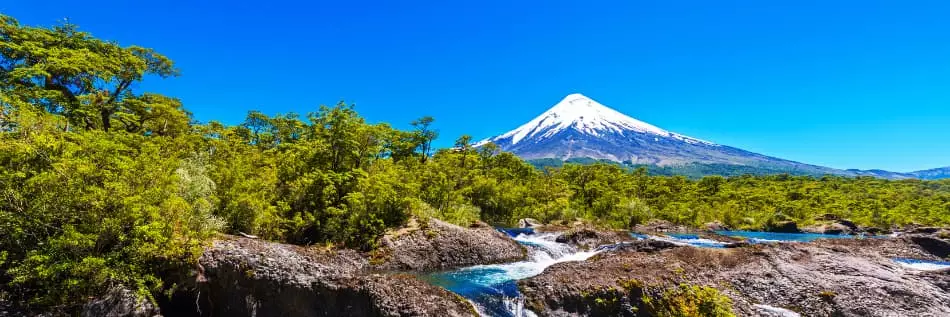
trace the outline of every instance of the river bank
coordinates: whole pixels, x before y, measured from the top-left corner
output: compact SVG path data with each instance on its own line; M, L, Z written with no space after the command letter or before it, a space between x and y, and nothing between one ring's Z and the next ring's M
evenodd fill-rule
M375 251L366 253L323 246L304 247L263 241L250 237L220 236L204 253L190 281L171 297L157 299L157 307L118 289L111 297L92 300L84 311L83 316L397 316L662 316L679 313L700 316L888 316L898 315L937 316L950 314L950 243L939 229L924 228L882 236L728 231L680 227L657 221L628 231L601 230L586 224L547 226L526 219L524 229L500 230L480 223L466 228L435 220L413 221L407 227L387 233Z

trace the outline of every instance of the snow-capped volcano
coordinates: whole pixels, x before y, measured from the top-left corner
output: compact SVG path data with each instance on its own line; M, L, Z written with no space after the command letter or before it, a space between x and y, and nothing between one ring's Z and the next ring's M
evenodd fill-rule
M949 168L909 173L897 173L875 170L844 170L801 163L768 156L671 132L621 113L583 95L575 93L569 95L534 119L509 132L477 142L476 147L491 142L499 146L501 150L511 152L527 160L547 158L552 158L566 161L573 158L603 159L632 164L677 165L699 164L697 172L714 174L719 171L732 169L738 173L757 173L762 174L785 173L800 175L820 175L831 174L849 176L871 176L894 179L909 178L939 178L950 177Z
M622 134L629 133L638 133L651 134L660 137L677 139L689 143L703 143L711 145L713 143L669 132L628 116L601 104L579 93L575 93L567 96L554 106L534 119L514 130L486 141L496 142L510 138L510 144L515 145L527 138L536 142L542 139L554 136L566 129L573 129L578 132L594 136L599 136L614 133Z
M671 132L623 114L581 94L574 93L567 96L539 116L512 131L482 141L475 145L481 145L490 142L497 144L502 150L509 151L526 159L555 158L564 160L583 157L641 164L669 165L687 163L719 163L739 165L780 165L787 168L812 167L808 165L766 156Z

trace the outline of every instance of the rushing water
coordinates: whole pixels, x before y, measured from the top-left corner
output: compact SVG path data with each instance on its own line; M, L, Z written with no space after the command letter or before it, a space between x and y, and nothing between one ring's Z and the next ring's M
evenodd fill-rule
M483 316L512 316L517 317L530 316L535 314L524 308L524 300L518 290L516 281L538 275L546 268L557 263L571 261L583 261L601 251L579 252L569 245L555 242L557 234L551 233L527 234L521 233L513 237L529 250L529 259L525 261L494 265L479 265L456 270L431 274L424 277L430 283L443 287L460 295L472 301Z
M903 266L907 268L918 270L927 271L939 270L946 269L950 269L950 262L944 261L921 260L917 259L903 258L894 258L893 260Z
M717 234L728 236L745 238L751 243L785 242L811 242L818 239L844 239L855 238L856 236L844 234L837 235L827 234L803 233L787 233L765 232L743 231L716 231Z
M541 274L546 268L556 263L572 261L583 261L598 253L619 245L608 245L600 247L593 251L578 251L569 245L556 242L557 233L535 233L530 229L498 229L510 236L529 250L529 260L505 264L472 266L456 270L429 274L421 277L431 283L443 287L462 296L471 301L483 316L523 317L536 315L524 307L524 299L518 289L516 281ZM799 233L782 233L739 231L716 231L721 235L746 238L750 243L784 242L808 242L824 238L855 238L855 236ZM700 237L692 234L669 234L665 236L653 236L631 233L632 237L639 239L654 239L668 241L677 244L708 248L722 248L729 243ZM894 259L909 267L915 266L919 269L941 267L950 263L917 263L926 261L903 259Z
M678 244L684 244L697 247L708 248L724 248L728 243L726 242L718 241L710 239L702 238L697 235L691 234L674 234L667 234L669 237L669 239L665 239L660 237L653 237L656 239L664 240L672 242Z

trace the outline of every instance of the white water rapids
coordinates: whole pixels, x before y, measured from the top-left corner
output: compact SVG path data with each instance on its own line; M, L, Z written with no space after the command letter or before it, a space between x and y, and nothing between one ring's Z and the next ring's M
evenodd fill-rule
M557 263L573 261L583 261L602 251L578 251L570 245L556 242L555 239L560 233L541 233L527 235L521 234L513 238L529 250L529 260L504 264L471 266L453 271L434 274L427 277L431 282L453 291L469 299L475 306L482 316L528 317L536 315L524 307L524 300L517 288L516 281L541 274L546 268Z

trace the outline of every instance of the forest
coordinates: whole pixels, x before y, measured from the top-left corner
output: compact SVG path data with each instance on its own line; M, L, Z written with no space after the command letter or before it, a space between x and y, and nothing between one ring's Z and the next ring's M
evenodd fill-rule
M866 226L950 225L950 180L932 181L778 175L691 178L650 175L645 168L631 169L607 163L577 164L539 168L490 144L474 148L471 136L458 137L453 148L434 149L438 120L420 116L407 131L364 120L347 102L321 106L306 114L250 112L239 125L195 121L178 98L135 89L144 79L159 80L180 75L173 61L153 49L119 44L94 37L69 23L46 28L22 25L12 17L0 15L0 298L30 306L68 310L117 283L135 288L140 295L153 298L176 289L175 277L192 268L203 248L218 234L246 234L287 243L373 250L379 237L389 229L403 226L411 217L433 217L464 226L480 220L496 226L511 226L525 216L549 223L584 221L603 227L622 229L656 218L694 227L714 220L739 229L761 229L772 221L790 219L806 225L823 214L833 214Z

